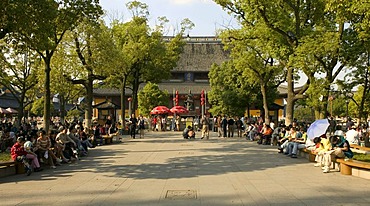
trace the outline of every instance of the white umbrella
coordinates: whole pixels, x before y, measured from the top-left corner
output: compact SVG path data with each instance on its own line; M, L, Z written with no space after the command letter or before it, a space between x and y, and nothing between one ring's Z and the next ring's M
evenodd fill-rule
M7 110L0 107L0 113L3 114L8 114L9 112Z
M14 114L18 113L18 111L14 109L9 107L9 108L6 109L6 112L7 110L10 114Z
M326 134L326 132L330 124L328 120L329 119L319 119L321 120L317 120L311 124L307 131L307 135L311 140L315 138L315 137L319 137L324 134Z

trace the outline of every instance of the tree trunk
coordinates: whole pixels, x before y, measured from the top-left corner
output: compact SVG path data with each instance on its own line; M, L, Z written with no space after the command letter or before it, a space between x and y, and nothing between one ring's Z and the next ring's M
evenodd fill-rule
M137 68L135 68L135 77L133 86L132 103L132 109L133 115L134 113L136 117L137 101L138 103L137 97L139 85L139 80L140 76L139 73L139 69Z
M45 84L44 82L45 91L44 98L45 96L44 106L43 129L47 132L49 131L50 121L50 101L51 97L50 82L50 73L51 69L50 65L51 61L51 56L47 55L44 57L45 67Z
M65 112L65 98L63 94L61 94L59 95L60 107L60 114L61 122L65 122L65 115L66 117Z
M264 122L267 124L271 123L270 122L269 115L268 102L267 104L266 88L267 87L266 84L263 82L261 82L261 90L263 101L264 117Z
M121 122L123 130L125 130L126 126L125 121L125 101L126 101L125 99L126 95L125 97L125 92L127 76L126 76L122 79L120 91L121 95L121 121L123 122Z
M287 103L286 108L286 112L285 125L290 125L293 121L294 105L295 101L294 86L294 82L293 75L294 69L292 68L288 68L287 71L287 100L286 98Z
M24 104L25 94L26 93L22 92L21 97L19 103L19 107L17 117L18 119L17 120L16 127L19 128L20 128L22 121L22 120L24 116Z
M85 112L85 121L86 127L90 129L91 125L92 125L92 115L93 111L92 107L93 95L93 80L94 80L93 76L91 72L89 72L88 77L88 79L86 83L87 97L87 108Z
M364 108L365 102L369 89L369 79L368 81L369 75L369 71L370 70L366 69L365 76L365 81L364 83L362 96L359 109L359 114L358 119L359 119L361 123L362 121ZM365 120L366 122L366 119Z

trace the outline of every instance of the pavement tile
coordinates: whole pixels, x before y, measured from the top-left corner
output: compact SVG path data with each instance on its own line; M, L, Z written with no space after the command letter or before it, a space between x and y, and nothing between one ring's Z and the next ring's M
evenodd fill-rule
M34 173L30 176L18 175L0 178L0 205L131 205L187 205L208 205L212 206L241 205L370 205L370 180L352 176L345 176L336 171L324 175L320 168L316 168L304 158L293 159L277 153L276 147L258 145L254 142L247 142L242 138L220 139L216 137L217 133L211 132L211 139L207 141L197 139L192 141L186 141L181 138L181 132L151 132L146 134L145 139L135 139L123 138L124 143L118 143L95 148L89 151L89 155L74 163L63 165L54 170L47 169L39 173ZM185 191L195 191L197 197L187 196ZM170 198L165 195L172 191L176 198Z

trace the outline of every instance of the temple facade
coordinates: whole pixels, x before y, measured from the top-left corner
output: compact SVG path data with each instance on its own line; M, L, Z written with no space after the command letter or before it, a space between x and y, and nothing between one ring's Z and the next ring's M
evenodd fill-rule
M175 91L178 91L179 95L179 105L186 106L190 99L192 103L190 110L189 116L196 116L201 114L200 94L203 89L206 95L211 90L208 74L212 65L217 64L219 65L223 62L229 60L229 52L224 50L221 40L215 37L185 37L186 43L177 65L171 72L171 78L163 81L159 85L160 90L167 90L170 95L169 100L169 109L174 105L173 99L175 95ZM106 88L99 88L94 90L94 104L96 108L107 106L106 109L94 109L94 117L100 119L105 119L108 115L119 118L120 110L120 94L119 90ZM280 112L271 114L275 120L282 117L283 111L279 108L278 111ZM249 112L253 116L259 116L259 110L255 111L254 110ZM206 114L211 106L206 97ZM131 90L126 90L126 100L131 96ZM280 99L275 102L279 106L283 106L283 100ZM286 92L286 88L280 87L278 92L282 93ZM129 107L129 102L127 100L125 109ZM165 40L170 40L171 37L165 37ZM126 117L129 112L126 110Z

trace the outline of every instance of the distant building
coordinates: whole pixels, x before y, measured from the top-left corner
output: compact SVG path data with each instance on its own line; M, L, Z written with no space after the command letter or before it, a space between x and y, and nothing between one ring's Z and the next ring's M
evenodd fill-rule
M8 90L4 88L1 88L0 91L0 108L6 109L9 108L17 109L19 108L19 104L15 96Z
M169 104L170 108L174 105L173 100L175 91L179 91L179 105L184 106L190 92L191 92L193 100L193 110L187 115L192 116L201 115L200 98L200 94L203 89L206 93L210 91L210 86L208 74L212 65L217 64L219 65L223 62L229 60L229 52L224 50L221 40L215 37L186 37L186 44L184 47L184 51L180 56L178 64L171 72L172 75L170 79L164 81L158 85L161 90L166 90L170 93ZM113 104L112 108L100 110L96 109L94 111L94 117L100 119L104 119L109 115L115 117L117 120L121 110L113 108L120 108L120 93L118 89L99 88L94 90L94 104L96 105L108 102ZM274 111L279 111L279 113L270 114L276 119L281 118L283 113L281 109L283 106L283 100L281 99L276 101L278 108ZM259 110L249 112L253 116L259 116ZM280 86L279 91L281 93L286 93L286 88ZM131 96L131 90L126 90L126 99ZM206 103L206 112L211 106L208 101ZM129 108L127 100L125 108ZM165 37L169 41L171 37ZM128 114L127 109L125 114ZM141 85L142 88L145 85Z

